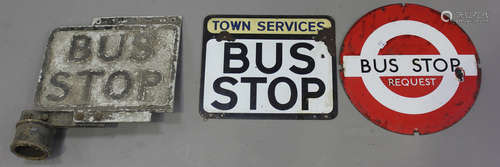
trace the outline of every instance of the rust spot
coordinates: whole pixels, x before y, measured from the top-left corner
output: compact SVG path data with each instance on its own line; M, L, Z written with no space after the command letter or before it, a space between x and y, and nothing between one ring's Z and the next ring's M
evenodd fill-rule
M217 35L215 39L216 39L217 43L218 42L225 40L229 41L233 41L235 40L233 36L230 33L226 31L222 31L221 33Z
M413 133L413 135L420 135L421 133L418 128L414 128Z
M465 72L463 68L461 67L457 67L454 72L455 72L455 74L456 78L460 81L458 82L463 82L464 80Z
M84 118L84 114L80 112L76 112L78 113L75 113L75 120L83 120Z
M335 55L335 32L333 28L324 28L326 29L319 30L317 36L313 37L315 41L321 41L325 43L331 55Z
M104 115L104 114L100 112L96 112L94 116L94 119L97 121L99 121L103 119Z

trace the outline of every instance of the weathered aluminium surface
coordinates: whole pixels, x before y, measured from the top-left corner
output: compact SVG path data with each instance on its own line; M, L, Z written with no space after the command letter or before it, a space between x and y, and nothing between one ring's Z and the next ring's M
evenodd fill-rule
M178 16L149 16L147 17L106 17L94 18L91 26L60 27L55 29L50 35L35 97L35 109L23 111L21 119L17 124L16 134L11 147L12 152L23 158L37 160L44 159L49 156L52 139L56 128L81 127L101 127L112 126L123 123L150 122L154 113L172 112L174 103L175 78L180 44L182 18Z

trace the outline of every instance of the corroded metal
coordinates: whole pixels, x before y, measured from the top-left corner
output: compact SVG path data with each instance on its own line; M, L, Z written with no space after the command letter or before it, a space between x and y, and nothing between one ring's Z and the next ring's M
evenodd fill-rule
M11 149L16 155L28 159L38 160L47 158L50 153L51 142L56 128L83 127L102 127L124 123L150 122L153 113L172 112L173 108L176 68L180 45L180 38L182 18L178 16L150 16L148 17L106 17L94 18L91 26L64 27L56 28L52 33L48 42L45 58L38 83L35 99L36 109L24 111L18 124L15 137Z
M23 111L20 121L16 124L16 133L14 139L14 141L11 146L11 151L17 155L24 158L32 160L39 160L47 158L50 152L53 140L55 133L55 128L48 123L48 115L41 112L27 110L29 111Z

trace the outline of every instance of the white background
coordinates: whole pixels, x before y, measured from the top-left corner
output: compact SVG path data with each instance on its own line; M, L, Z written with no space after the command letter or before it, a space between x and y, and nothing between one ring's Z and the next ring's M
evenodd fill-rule
M246 57L249 63L249 67L244 73L223 73L224 59L224 42L218 42L214 39L207 41L207 46L205 70L204 103L204 107L207 112L222 113L323 113L328 113L332 112L333 106L333 87L332 58L326 46L323 42L316 42L313 40L276 40L248 39L236 40L233 42L245 44L247 51ZM270 103L268 95L269 84L278 77L286 77L292 80L296 86L297 98L293 107L287 110L279 110L273 107ZM230 90L236 93L238 99L236 105L231 110L219 110L210 104L215 101L222 103L229 103L229 97L216 93L213 88L215 79L222 77L231 77L239 81L234 86L226 82L221 84L222 88ZM308 98L309 110L302 110L302 83L301 85L302 78L316 78L323 81L325 88L323 95L317 98ZM289 70L293 65L299 68L306 68L308 64L304 61L293 58L290 53L291 47L298 43L307 43L315 47L311 50L301 47L296 51L300 54L306 55L314 60L315 65L313 71L307 74L297 74ZM276 61L276 47L277 43L282 43L282 63L281 67L277 72L270 74L263 73L257 68L256 61L256 43L262 43L262 63L266 68L270 68L274 66ZM263 77L267 79L267 83L257 83L257 89L256 110L250 110L250 83L241 83L241 77ZM275 91L276 99L281 105L289 102L291 93L290 86L283 82L277 84ZM242 60L230 60L230 67L235 68L242 66ZM319 87L315 84L308 84L308 92L317 92ZM231 54L237 54L241 53L241 49L235 48L230 51Z
M199 115L202 32L203 19L206 14L292 14L299 15L314 14L331 15L336 21L336 41L338 54L343 39L352 24L366 13L381 6L402 1L382 0L363 1L359 0L173 0L166 1L156 0L46 0L2 0L0 4L0 129L0 167L40 166L51 167L200 167L366 167L448 167L499 166L500 144L498 101L500 93L500 84L498 46L500 23L499 0L451 0L433 1L429 0L413 1L440 10L462 11L476 9L489 11L489 23L475 24L459 24L472 39L481 58L482 76L481 88L475 104L464 118L452 127L435 134L420 136L399 135L382 129L366 119L357 111L349 100L340 83L338 87L339 116L333 120L322 121L286 120L203 120ZM183 49L180 58L175 113L167 113L161 122L132 127L101 129L84 128L67 130L63 143L54 158L40 162L27 161L16 157L10 153L8 147L14 134L14 128L22 110L33 107L34 90L49 34L53 28L64 25L89 25L93 16L110 16L115 15L182 15L184 20L183 31Z

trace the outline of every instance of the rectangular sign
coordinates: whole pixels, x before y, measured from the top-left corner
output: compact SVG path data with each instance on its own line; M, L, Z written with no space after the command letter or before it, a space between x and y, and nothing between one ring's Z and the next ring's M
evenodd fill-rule
M200 114L205 118L277 119L333 119L337 113L335 49L334 30L334 22L330 17L324 16L265 16L247 15L243 16L213 15L205 19L203 50L203 60L200 102Z
M148 110L156 112L171 111L173 106L176 67L180 36L180 20L176 24L123 25L104 25L84 27L65 27L54 30L50 37L36 96L34 101L38 106L47 108L88 107L105 107ZM177 20L170 20L171 23Z

